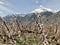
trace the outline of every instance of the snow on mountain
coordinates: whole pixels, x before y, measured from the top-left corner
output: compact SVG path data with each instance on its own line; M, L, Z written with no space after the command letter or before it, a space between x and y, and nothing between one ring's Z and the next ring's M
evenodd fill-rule
M37 9L36 9L30 12L33 13L39 13L47 11L55 13L59 11L57 10L53 10L49 8L41 7Z

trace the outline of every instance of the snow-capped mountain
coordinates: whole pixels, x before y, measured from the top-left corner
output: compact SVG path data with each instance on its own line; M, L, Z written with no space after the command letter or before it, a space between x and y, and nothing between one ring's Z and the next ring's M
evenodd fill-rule
M48 11L51 12L55 13L59 11L57 10L53 10L49 8L41 7L37 9L36 9L30 12L33 13L39 13Z
M24 23L24 24L31 24L33 22L38 20L38 16L41 15L41 18L43 23L52 23L52 22L56 22L56 20L60 23L60 21L59 20L60 19L60 12L59 13L57 13L58 11L55 10L52 10L48 8L39 8L32 11L33 11L27 14L15 14L17 16L17 20L21 21L22 23ZM13 17L12 17L14 15L6 16L4 18L8 23L10 19L13 19ZM23 17L21 15L26 15ZM58 16L59 16L59 19L58 19ZM56 17L56 20L55 20ZM57 15L58 14L58 15Z

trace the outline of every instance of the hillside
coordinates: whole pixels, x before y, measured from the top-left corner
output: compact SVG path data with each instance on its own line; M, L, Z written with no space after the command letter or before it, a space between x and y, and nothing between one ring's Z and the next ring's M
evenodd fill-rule
M57 16L60 15L59 12L60 14L60 12L54 11L50 10L52 9L44 8L38 8L40 9L35 9L35 10L28 14L15 14L14 15L16 15L17 19L18 20L24 24L30 24L35 21L38 21L40 18L43 23L54 23L52 22L56 23L56 21L57 20L57 22L60 22L59 20L60 19L55 19L59 17ZM5 20L7 21L5 22L9 22L10 19L13 19L13 14L12 15L7 16L3 17L4 19ZM26 15L24 17L20 16L22 15ZM39 18L40 15L42 17Z

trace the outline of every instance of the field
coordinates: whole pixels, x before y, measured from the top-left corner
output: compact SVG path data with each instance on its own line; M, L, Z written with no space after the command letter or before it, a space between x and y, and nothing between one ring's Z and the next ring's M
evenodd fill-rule
M30 25L25 25L19 22L16 18L15 16L14 18L14 22L13 20L9 20L11 21L7 24L6 23L0 16L0 45L60 45L60 25L58 23L50 24L43 24L35 21Z

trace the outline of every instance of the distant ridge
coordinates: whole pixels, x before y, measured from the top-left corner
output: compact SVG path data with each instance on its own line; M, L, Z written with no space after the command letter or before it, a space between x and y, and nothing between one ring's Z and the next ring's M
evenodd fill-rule
M38 19L38 16L42 16L40 17L43 23L56 23L56 19L59 24L60 22L60 11L55 11L48 8L39 8L34 10L30 13L28 14L14 14L17 16L17 20L22 22L24 24L30 24L34 22L34 21L38 21L39 17ZM14 15L9 15L11 16L7 16L3 17L6 22L9 22L10 19L14 19L13 18L12 16ZM24 17L20 16L22 15L26 15Z

